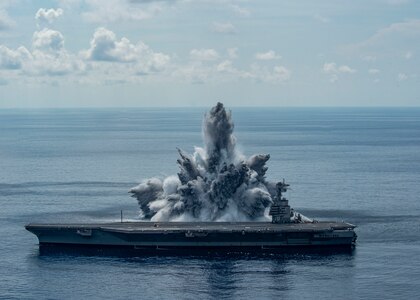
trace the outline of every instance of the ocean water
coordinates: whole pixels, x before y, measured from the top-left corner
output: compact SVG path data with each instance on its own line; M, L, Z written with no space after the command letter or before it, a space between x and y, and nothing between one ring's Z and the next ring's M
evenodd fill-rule
M0 299L82 299L87 298L110 299L273 299L418 299L420 294L420 108L233 108L236 135L241 151L247 155L257 153L270 153L268 176L272 180L285 178L293 189L287 194L292 207L312 218L344 220L357 225L358 245L352 253L330 254L292 254L260 256L249 255L221 256L119 257L103 255L39 254L36 237L24 229L25 224L31 222L94 222L117 221L123 209L125 219L136 219L138 212L136 200L129 197L128 190L144 178L176 174L177 146L191 153L194 145L201 145L201 121L206 108L184 109L148 109L0 110Z

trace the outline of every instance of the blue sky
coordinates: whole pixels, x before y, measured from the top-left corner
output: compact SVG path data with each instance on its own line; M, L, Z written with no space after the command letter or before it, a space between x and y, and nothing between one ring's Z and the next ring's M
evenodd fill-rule
M1 0L0 5L0 108L40 107L121 107L152 106L209 106L220 100L229 106L419 106L420 46L420 2L411 0L328 1L165 0L69 0L53 1Z

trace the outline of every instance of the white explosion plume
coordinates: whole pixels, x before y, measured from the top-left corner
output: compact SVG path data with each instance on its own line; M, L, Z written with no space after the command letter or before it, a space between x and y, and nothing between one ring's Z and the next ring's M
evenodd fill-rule
M235 148L236 140L233 134L234 125L231 116L231 112L227 112L222 103L218 103L205 116L203 123L204 148L196 148L194 154L190 155L179 149L178 150L180 157L177 161L181 171L175 176L170 176L164 179L153 178L146 180L129 191L137 199L140 207L142 217L154 221L244 221L269 219L268 211L276 195L276 188L275 183L266 181L265 175L267 169L266 163L271 157L267 154L260 154L246 158Z

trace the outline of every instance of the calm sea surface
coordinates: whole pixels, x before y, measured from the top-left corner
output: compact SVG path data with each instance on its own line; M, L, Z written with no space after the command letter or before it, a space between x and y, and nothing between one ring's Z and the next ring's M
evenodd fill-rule
M126 219L136 219L137 203L126 192L142 179L153 176L164 176L176 173L177 146L192 153L194 145L201 145L201 119L206 109L132 109L0 110L0 298L33 299L82 299L86 298L111 299L271 299L419 299L420 291L420 109L393 108L299 109L285 108L265 109L233 109L236 134L240 147L245 154L270 153L268 177L273 180L285 178L294 188L288 194L292 207L311 217L344 220L357 225L358 245L352 254L321 255L307 254L256 257L248 255L229 257L129 257L70 255L40 255L36 237L24 229L25 224L31 222L101 222L119 220L121 208Z

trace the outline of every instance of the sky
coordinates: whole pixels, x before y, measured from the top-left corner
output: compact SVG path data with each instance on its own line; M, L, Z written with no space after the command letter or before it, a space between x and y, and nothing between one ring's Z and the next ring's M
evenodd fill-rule
M420 70L420 1L400 0L326 1L301 0L294 1L206 0L72 0L32 1L28 0L0 0L0 108L89 107L133 107L188 106L207 107L219 101L232 106L420 106L419 80Z

